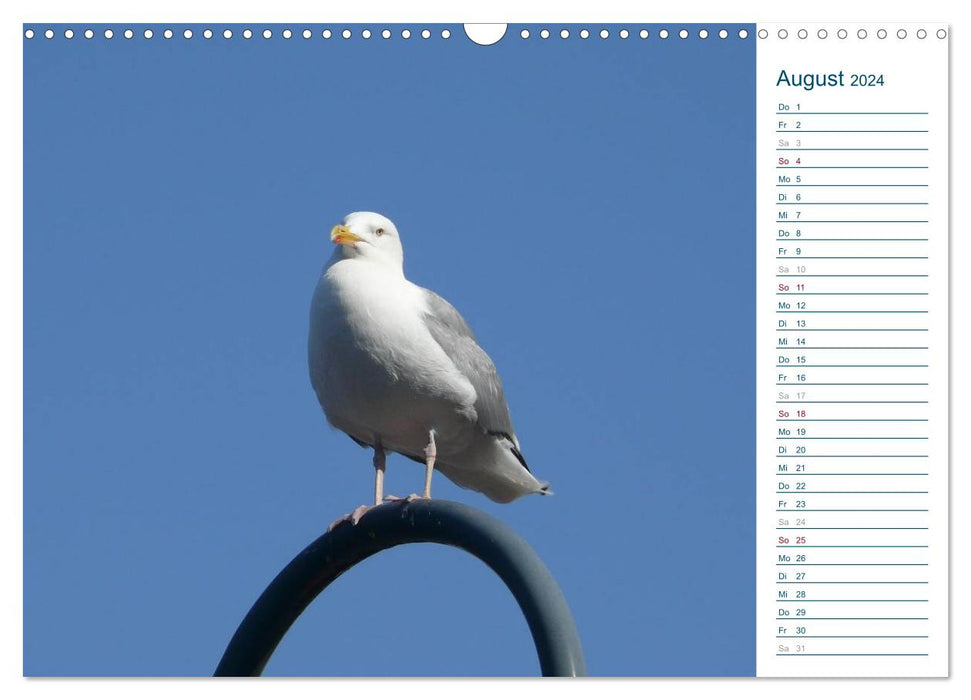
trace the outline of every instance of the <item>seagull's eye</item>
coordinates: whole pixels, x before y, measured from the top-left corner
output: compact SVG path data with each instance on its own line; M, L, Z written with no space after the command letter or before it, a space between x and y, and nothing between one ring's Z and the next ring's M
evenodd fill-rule
M384 235L385 231L383 228L378 228L374 231L377 236L381 236Z

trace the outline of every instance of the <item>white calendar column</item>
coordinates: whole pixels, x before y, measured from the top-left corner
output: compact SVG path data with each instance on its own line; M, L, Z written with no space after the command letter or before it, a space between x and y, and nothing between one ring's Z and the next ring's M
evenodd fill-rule
M947 27L939 25L759 25L757 32L757 471L757 673L761 676L947 676L948 280L948 92Z

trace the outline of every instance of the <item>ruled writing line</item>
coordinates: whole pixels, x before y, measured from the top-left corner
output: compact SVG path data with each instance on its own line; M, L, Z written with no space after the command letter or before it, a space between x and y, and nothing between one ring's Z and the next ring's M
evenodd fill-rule
M929 133L929 130L843 130L817 130L795 129L793 130L776 130L775 133Z
M872 205L877 206L885 206L889 205L898 206L913 206L928 205L928 202L810 202L802 201L792 202L784 200L776 202L777 206L811 206L815 205L822 206L868 206Z
M844 242L863 242L872 241L885 242L889 241L914 242L925 242L929 240L928 238L809 238L801 237L797 238L789 237L782 237L774 240L781 242L799 242L808 241L812 242L819 241Z
M776 638L791 638L795 639L808 638L817 638L832 639L849 638L854 639L859 638L872 639L893 638L908 638L927 639L929 635L777 635Z
M793 111L779 111L775 114L787 116L794 115L883 115L928 115L928 112L862 112L858 111L840 112L829 112L825 111L819 112L797 110Z

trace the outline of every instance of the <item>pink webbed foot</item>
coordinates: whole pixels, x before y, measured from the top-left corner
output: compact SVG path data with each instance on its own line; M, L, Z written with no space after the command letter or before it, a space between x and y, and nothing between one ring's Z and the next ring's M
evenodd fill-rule
M361 505L356 508L350 513L346 514L332 522L328 527L327 532L331 532L335 528L345 522L349 522L356 526L365 513L376 505Z
M398 497L393 495L389 495L384 497L384 501L394 503L410 503L417 500L423 500L424 497L414 493L413 493L406 497Z

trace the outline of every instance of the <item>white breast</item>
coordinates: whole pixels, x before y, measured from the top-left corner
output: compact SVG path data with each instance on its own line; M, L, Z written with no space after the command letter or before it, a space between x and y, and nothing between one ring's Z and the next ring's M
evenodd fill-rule
M424 327L421 290L399 275L371 262L345 258L330 265L318 283L311 308L309 354L311 380L330 423L365 442L372 443L378 437L389 448L420 455L431 426L443 435L443 441L464 442L460 432L474 414L475 391Z

